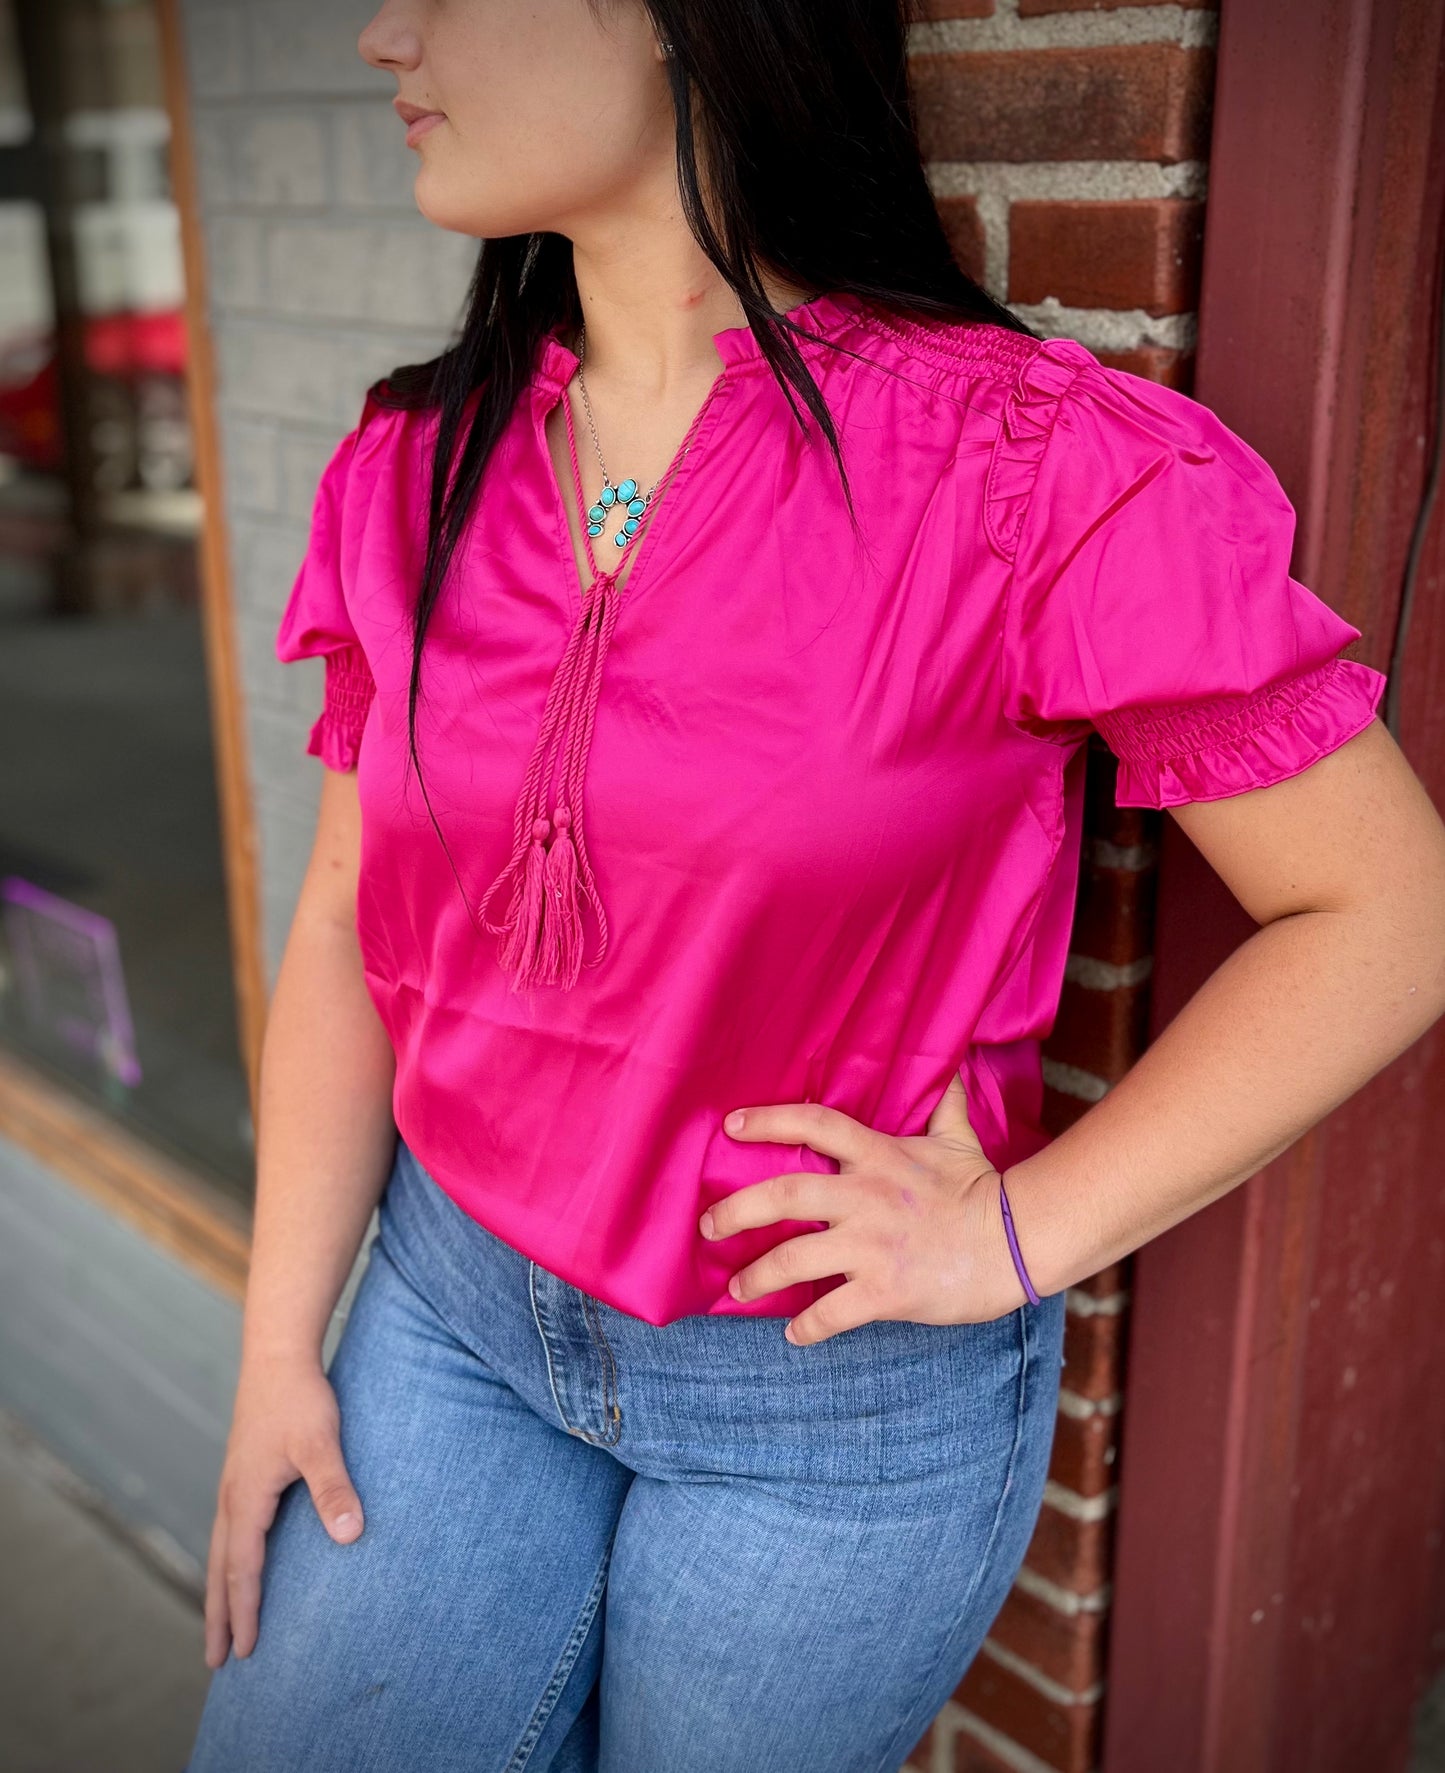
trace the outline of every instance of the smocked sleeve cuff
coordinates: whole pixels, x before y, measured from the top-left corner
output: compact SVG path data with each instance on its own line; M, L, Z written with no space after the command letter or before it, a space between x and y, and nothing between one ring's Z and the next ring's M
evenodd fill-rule
M1356 661L1336 657L1315 669L1265 687L1247 698L1217 698L1167 707L1127 708L1100 715L1094 723L1119 761L1115 804L1159 808L1226 797L1292 777L1363 730L1374 716L1386 684L1385 674Z
M364 654L358 645L327 653L325 657L325 685L323 709L310 731L306 749L308 754L318 757L325 766L338 771L349 771L356 767L361 737L375 692L373 678Z

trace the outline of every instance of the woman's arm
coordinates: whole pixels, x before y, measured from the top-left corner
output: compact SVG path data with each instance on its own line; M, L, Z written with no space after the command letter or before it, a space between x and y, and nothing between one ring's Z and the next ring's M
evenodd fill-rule
M391 1108L395 1056L364 984L355 924L360 845L360 818L355 774L326 769L314 846L285 948L267 1021L261 1064L255 1218L243 1329L243 1355L287 1353L319 1360L325 1331L389 1171L395 1139Z
M1419 1037L1445 1010L1445 825L1379 720L1294 777L1228 798L1178 807L1174 816L1261 927L1215 972L1116 1086L1049 1146L1006 1172L1007 1192L1024 1260L1039 1293L1057 1293L1137 1248L1252 1175ZM955 1076L922 1135L895 1138L816 1102L750 1106L723 1122L734 1137L808 1146L839 1161L839 1174L793 1173L740 1188L701 1217L701 1234L719 1239L782 1219L827 1221L827 1229L788 1238L734 1275L734 1297L749 1301L801 1280L846 1276L791 1323L789 1337L804 1345L878 1317L941 1323L996 1318L1024 1298L1002 1233L998 1179L969 1127L961 1082Z
M342 1458L338 1407L321 1362L325 1331L385 1181L396 1143L391 1111L394 1054L365 988L355 926L361 826L354 773L326 769L313 851L282 960L266 1028L261 1066L255 1222L244 1314L241 1368L210 1542L205 1613L205 1661L217 1668L230 1650L245 1658L257 1641L266 1534L283 1490L301 1477L327 1533L344 1544L363 1531L363 1510Z
M1107 1095L1042 1151L1005 1172L1005 1181L1025 1262L1040 1293L1071 1285L1135 1249L1253 1175L1415 1041L1445 1010L1445 826L1387 730L1379 721L1293 778L1236 796L1172 809L1182 828L1260 927L1218 968Z

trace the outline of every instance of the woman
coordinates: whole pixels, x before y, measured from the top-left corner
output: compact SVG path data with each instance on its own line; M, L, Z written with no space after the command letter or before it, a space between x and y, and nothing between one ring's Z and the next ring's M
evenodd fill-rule
M377 387L322 477L309 548L277 638L280 657L325 656L327 700L308 747L326 766L315 846L278 981L263 1060L257 1212L241 1374L210 1559L206 1656L216 1671L190 1769L605 1769L607 1773L891 1773L963 1674L1015 1576L1039 1510L1056 1408L1064 1292L1254 1173L1421 1034L1444 1008L1445 830L1375 713L1384 679L1340 653L1359 634L1288 574L1294 515L1268 465L1202 405L1031 333L954 269L922 171L908 107L903 22L887 0L388 0L361 37L362 54L395 75L426 217L486 241L456 346ZM1118 755L1120 803L1169 807L1260 926L1114 1090L1052 1144L1040 1128L1039 1044L1057 1008L1078 852L1085 736L1098 728ZM378 1231L329 1374L322 1337L378 1201Z

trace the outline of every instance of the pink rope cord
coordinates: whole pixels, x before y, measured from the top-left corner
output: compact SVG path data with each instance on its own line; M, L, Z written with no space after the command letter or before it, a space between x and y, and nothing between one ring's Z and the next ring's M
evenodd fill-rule
M571 408L564 389L563 396L574 496L578 502L584 546L594 577L581 595L579 611L548 690L539 728L514 810L512 852L485 893L474 914L485 929L501 938L497 957L515 992L535 983L573 987L583 965L594 967L605 957L611 937L583 832L584 785L604 666L622 601L622 566L601 572L591 545ZM634 550L665 486L687 453L721 380L717 378L638 525L630 546ZM598 929L597 952L584 961L583 905L590 907ZM497 923L488 918L486 907L510 880L513 887L505 916Z

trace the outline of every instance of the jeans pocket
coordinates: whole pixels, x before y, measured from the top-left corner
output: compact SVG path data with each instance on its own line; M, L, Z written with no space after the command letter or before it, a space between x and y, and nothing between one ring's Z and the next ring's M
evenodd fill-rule
M878 1325L881 1476L886 1480L919 1479L962 1468L973 1469L985 1483L990 1472L1004 1473L1018 1437L1032 1374L1033 1329L1025 1316L1031 1307L1021 1306L999 1318L980 1323L941 1325L897 1322Z

